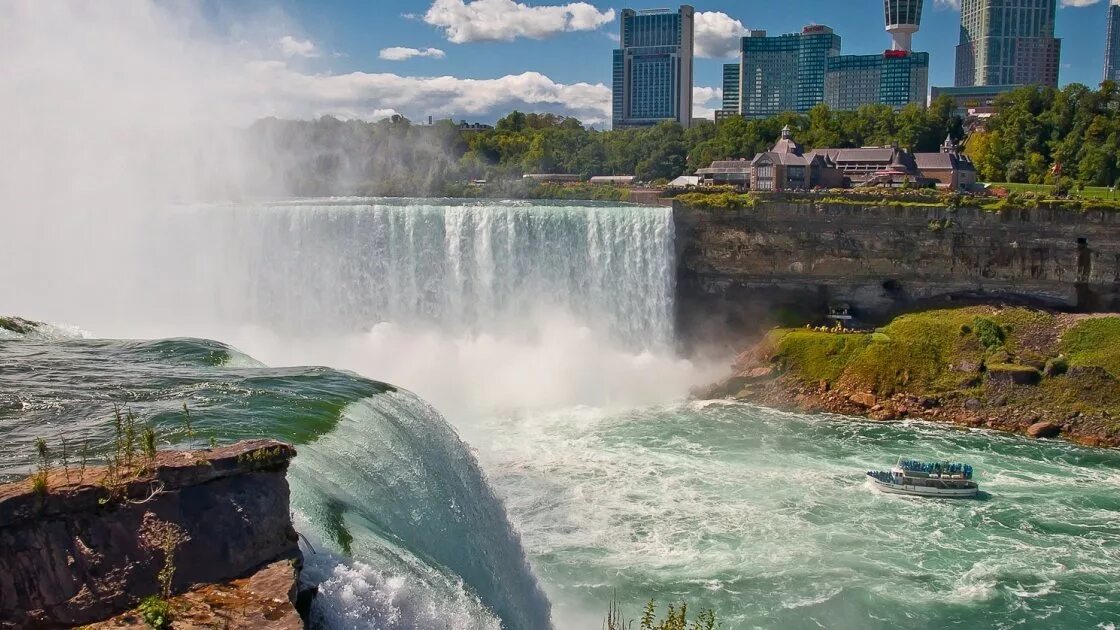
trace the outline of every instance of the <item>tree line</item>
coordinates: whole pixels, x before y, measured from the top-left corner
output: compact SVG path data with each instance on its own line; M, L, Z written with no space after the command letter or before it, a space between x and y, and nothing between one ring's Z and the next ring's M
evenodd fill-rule
M704 120L687 129L670 121L646 128L601 131L589 128L576 119L560 115L514 112L499 120L493 129L465 130L448 121L418 126L399 116L373 123L324 117L312 121L260 120L247 130L248 143L262 169L258 177L260 190L295 195L461 195L469 181L515 182L525 173L567 173L588 177L596 175L633 175L642 181L666 180L701 169L715 160L749 158L771 147L787 124L794 130L796 140L807 148L897 145L919 152L937 152L947 135L964 142L984 181L1050 182L1055 164L1061 164L1060 174L1087 185L1111 185L1120 173L1120 96L1115 83L1105 82L1098 91L1074 84L1062 89L1027 87L998 97L999 114L968 137L950 98L942 97L926 107L911 104L897 111L885 105L869 105L852 112L833 111L821 103L806 114L787 113L763 120L725 119L718 125Z
M976 164L981 180L1044 184L1058 184L1062 179L1089 186L1120 186L1120 84L1106 80L1097 91L1080 84L1071 84L1061 89L1045 87L1025 87L1002 95L995 101L998 112L985 126L984 130L970 134L965 152Z

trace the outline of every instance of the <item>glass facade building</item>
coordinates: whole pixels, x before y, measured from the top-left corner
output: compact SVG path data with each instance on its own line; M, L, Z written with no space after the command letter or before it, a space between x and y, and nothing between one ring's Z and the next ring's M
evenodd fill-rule
M691 124L692 110L694 9L683 4L678 11L664 10L640 11L625 8L621 13L621 47L613 52L613 66L612 115L615 128L651 125L664 120L674 120L687 127Z
M929 54L924 52L890 51L882 54L870 55L843 55L830 58L825 83L825 103L832 109L842 111L853 111L864 105L873 104L885 104L897 109L911 103L924 104L928 85Z
M740 84L741 80L740 73L740 64L723 64L722 111L726 114L735 113L739 113L740 101Z
M1061 41L1054 36L1058 0L961 0L960 41L956 50L955 86L964 86L1041 84L1056 87L1058 83Z
M842 40L827 26L813 25L806 27L799 33L768 37L764 31L754 31L741 40L741 56L740 113L749 118L764 118L788 111L806 112L824 99L824 83L829 58L839 54Z
M1108 11L1105 70L1104 79L1120 82L1120 0L1110 0Z

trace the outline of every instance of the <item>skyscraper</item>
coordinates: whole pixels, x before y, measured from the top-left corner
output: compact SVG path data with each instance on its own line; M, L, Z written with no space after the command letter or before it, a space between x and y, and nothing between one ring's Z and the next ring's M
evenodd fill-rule
M732 64L723 64L723 71L722 105L721 110L728 114L739 113L740 109L740 100L741 66L737 63Z
M615 128L652 125L664 120L674 120L686 127L691 125L692 115L694 8L683 4L678 11L663 9L644 11L625 9L621 12L621 47L613 52L613 99L612 106L613 124Z
M1037 84L1057 86L1060 61L1061 40L1054 38L1057 0L961 0L960 42L956 51L955 86L984 86Z
M1120 0L1110 0L1108 10L1106 50L1105 72L1104 79L1120 82Z
M912 36L919 30L922 14L923 0L884 0L886 30L892 35L892 50L910 51Z
M841 111L853 111L866 104L884 104L899 109L910 103L925 104L928 86L929 53L891 50L884 53L869 55L845 55L830 57L825 82L825 102L831 109Z
M764 118L788 111L806 112L824 99L824 80L830 57L840 54L841 39L831 28L821 25L809 25L799 33L768 37L765 31L753 31L741 40L741 62L740 113L749 118Z

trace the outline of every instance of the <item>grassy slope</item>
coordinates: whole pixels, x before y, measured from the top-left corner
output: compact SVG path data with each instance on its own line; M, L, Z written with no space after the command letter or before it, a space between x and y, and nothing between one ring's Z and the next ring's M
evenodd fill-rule
M989 382L988 373L996 371L1036 371L1049 361L1077 366L1105 368L1113 377L1120 377L1120 317L1105 317L1061 323L1053 314L1027 309L975 307L902 315L874 333L840 334L800 329L778 329L770 334L771 357L787 374L808 384L824 382L847 391L868 391L884 398L900 392L918 396L1004 398L1012 404L1034 409L1046 416L1064 417L1070 413L1108 413L1120 418L1120 382L1105 375L1056 376L1043 378L1038 386L1002 387Z
M1120 192L1113 193L1106 187L1087 187L1082 191L1074 189L1069 193L1073 197L1079 197L1087 199L1093 199L1116 200L1120 199ZM1015 192L1046 193L1052 193L1055 186L1043 184L1011 183L991 183L990 186L1005 188L1010 191Z

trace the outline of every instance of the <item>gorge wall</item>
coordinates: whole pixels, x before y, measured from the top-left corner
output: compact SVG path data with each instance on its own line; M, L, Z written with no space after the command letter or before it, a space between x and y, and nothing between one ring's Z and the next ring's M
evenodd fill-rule
M303 627L292 603L301 557L289 510L289 490L285 474L295 450L283 443L261 440L203 451L159 453L143 473L109 484L105 469L56 469L49 473L47 492L35 492L27 481L0 485L0 628L69 627L101 621L134 607L140 599L160 592L159 572L164 566L163 554L145 539L151 523L173 524L186 537L174 554L173 593L193 592L194 588L246 577L247 598L264 602L255 621L243 601L235 612L251 627ZM221 599L233 601L229 593L221 593Z
M1029 209L993 212L970 208L899 207L766 201L742 210L698 210L678 203L673 207L676 231L678 331L684 344L693 350L713 346L723 349L738 349L746 339L775 324L791 325L823 321L831 304L846 303L859 324L875 324L896 313L926 307L999 302L1087 312L1120 310L1120 215L1114 212Z

